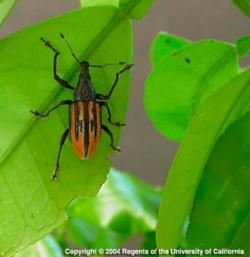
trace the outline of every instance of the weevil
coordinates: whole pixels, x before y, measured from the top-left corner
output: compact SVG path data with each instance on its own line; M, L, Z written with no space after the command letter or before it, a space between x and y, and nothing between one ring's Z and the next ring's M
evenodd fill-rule
M53 71L54 79L64 88L74 91L74 100L64 100L43 114L37 111L31 111L31 113L37 117L42 118L48 117L51 112L65 105L69 107L69 127L62 134L57 155L55 168L51 177L52 181L57 179L60 165L60 159L63 146L68 136L70 136L72 147L75 153L81 160L85 160L93 156L100 140L101 130L105 131L110 138L110 145L114 151L120 152L120 148L114 146L113 132L106 126L102 122L102 108L106 109L108 116L108 122L112 125L119 127L124 126L124 123L116 122L112 122L111 112L108 101L117 85L121 74L132 69L133 64L127 64L124 62L120 62L116 64L92 65L86 60L82 61L77 57L73 51L71 46L61 32L60 37L64 40L75 60L80 66L80 73L77 85L74 87L68 82L60 77L57 72L57 62L60 52L48 41L43 38L41 38L45 46L54 52ZM97 68L103 68L112 65L122 65L123 67L120 71L116 73L115 79L107 95L96 93L95 89L91 81L90 72L90 67Z

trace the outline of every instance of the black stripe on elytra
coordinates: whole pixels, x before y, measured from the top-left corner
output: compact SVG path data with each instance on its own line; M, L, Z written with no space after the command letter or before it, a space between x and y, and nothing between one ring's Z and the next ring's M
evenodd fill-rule
M93 105L92 111L93 119L91 121L91 131L95 130L94 131L95 139L96 142L97 132L97 105L95 102Z
M77 141L78 141L79 135L79 112L80 114L79 110L78 103L77 101L74 105L74 109L75 121L75 125L74 123L75 129L75 136Z
M84 145L85 157L87 157L89 148L89 102L83 102L84 119Z

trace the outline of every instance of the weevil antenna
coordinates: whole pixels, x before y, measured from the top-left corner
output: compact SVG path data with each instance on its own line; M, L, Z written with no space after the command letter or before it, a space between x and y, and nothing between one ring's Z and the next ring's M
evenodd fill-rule
M71 46L67 40L66 39L64 35L62 34L64 33L60 33L61 38L64 40L68 47L72 55L76 61L80 64L81 64L80 60L79 59L74 53Z
M123 65L127 64L124 62L120 62L118 63L112 63L101 65L89 65L90 67L99 68L103 68L109 66Z

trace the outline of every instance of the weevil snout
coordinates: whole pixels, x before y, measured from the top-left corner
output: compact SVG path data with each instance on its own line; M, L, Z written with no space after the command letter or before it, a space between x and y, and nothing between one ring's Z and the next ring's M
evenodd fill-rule
M89 62L85 61L82 61L81 64L81 66L88 67L89 67Z

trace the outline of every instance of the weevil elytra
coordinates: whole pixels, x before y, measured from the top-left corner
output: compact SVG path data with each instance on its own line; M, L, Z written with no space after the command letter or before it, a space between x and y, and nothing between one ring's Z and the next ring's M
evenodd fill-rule
M52 180L56 180L58 176L61 152L64 144L67 137L70 136L73 149L76 155L83 160L88 158L94 155L98 143L100 139L101 131L102 129L109 135L111 142L111 146L113 150L120 152L119 148L114 146L113 134L109 128L106 125L102 124L102 114L101 109L105 107L108 114L108 123L118 127L126 125L119 122L112 122L111 113L108 102L114 90L118 83L120 75L130 70L133 64L125 64L123 61L116 64L92 65L87 61L80 61L78 57L74 53L70 45L62 33L60 35L67 45L73 57L80 66L80 73L77 85L75 88L57 74L57 60L60 53L57 49L53 47L51 43L45 39L41 38L45 45L54 52L53 73L54 79L63 87L74 91L74 100L64 100L49 110L44 115L37 111L30 111L37 117L43 118L48 116L51 112L64 105L69 105L69 127L62 135L56 161L55 169L51 177ZM97 94L92 83L89 70L90 67L101 68L112 65L122 65L123 67L116 75L113 85L107 95Z

